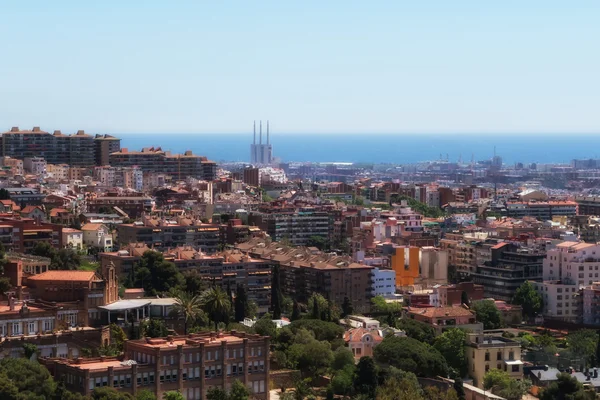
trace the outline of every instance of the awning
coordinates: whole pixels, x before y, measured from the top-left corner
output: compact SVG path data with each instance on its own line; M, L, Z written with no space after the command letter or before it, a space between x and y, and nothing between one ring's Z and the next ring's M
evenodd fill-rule
M523 365L523 362L520 360L508 360L510 361L506 361L504 362L508 365Z
M149 305L151 303L150 299L132 299L130 300L120 300L105 306L99 306L98 308L108 311L122 311L139 308Z

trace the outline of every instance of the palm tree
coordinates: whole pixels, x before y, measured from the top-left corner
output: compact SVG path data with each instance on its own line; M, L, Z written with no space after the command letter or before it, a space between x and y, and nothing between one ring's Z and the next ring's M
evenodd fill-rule
M175 298L174 310L179 317L183 317L184 321L184 334L187 334L188 327L188 323L202 317L204 313L200 296L196 295L186 292L180 292Z
M204 310L215 323L215 331L217 330L219 322L225 322L227 316L231 310L231 302L227 293L218 286L214 286L202 292L201 301Z

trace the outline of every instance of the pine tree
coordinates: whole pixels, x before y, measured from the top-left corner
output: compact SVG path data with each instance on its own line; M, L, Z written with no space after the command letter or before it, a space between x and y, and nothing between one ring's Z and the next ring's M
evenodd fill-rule
M235 298L234 305L235 319L237 323L243 321L246 316L246 310L248 301L247 296L245 288L241 285L237 285Z
M281 318L283 297L281 291L280 273L280 269L278 265L273 266L272 276L271 297L271 306L273 317L276 320Z
M313 297L314 302L313 300L312 318L315 319L321 319L320 309L319 308L319 304L315 297L314 299Z
M342 306L342 317L346 317L347 315L351 315L353 312L353 308L352 303L351 303L349 298L348 297L344 297L343 303Z
M300 307L297 301L295 299L293 302L293 306L291 318L291 321L294 321L300 319Z

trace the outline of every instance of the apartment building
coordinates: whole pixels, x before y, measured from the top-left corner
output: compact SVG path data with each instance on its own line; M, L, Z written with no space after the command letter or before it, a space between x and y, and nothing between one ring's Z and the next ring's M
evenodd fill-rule
M433 287L433 292L430 298L430 304L436 307L459 306L463 304L463 293L465 293L470 303L471 302L481 300L484 298L484 290L483 286L475 284L472 282L461 282L461 283L449 285L437 285Z
M512 378L519 380L523 380L523 363L521 360L521 346L518 342L502 337L500 334L468 333L467 338L466 355L469 375L474 379L474 385L483 389L483 380L486 373L491 369L497 369L505 372Z
M269 399L269 337L264 337L232 331L228 332L194 334L186 336L135 340L126 341L123 360L115 358L81 359L47 359L42 361L56 379L65 382L67 389L87 396L97 387L113 387L119 391L135 395L140 390L150 390L160 399L166 391L178 391L188 400L205 398L207 391L213 387L229 390L234 381L239 380L248 387L256 399Z
M142 221L137 221L132 224L121 224L116 226L119 245L123 246L132 243L143 243L150 247L161 249L171 248L181 246L191 246L205 253L211 254L216 252L221 241L220 227L216 225L202 223L200 220L179 216L172 219L160 219L156 217L143 216Z
M254 239L249 242L237 244L234 248L250 257L267 261L273 266L278 265L280 269L281 287L283 294L296 299L301 302L306 302L313 293L318 293L340 306L346 297L352 302L354 309L367 313L370 308L374 281L372 274L374 267L353 262L349 257L331 255L305 248L290 248L283 244L274 242L267 243L262 239Z
M319 237L327 241L329 241L333 231L333 215L326 211L322 211L312 207L294 207L262 206L259 211L250 213L249 218L249 224L258 226L262 230L269 234L274 241L288 240L292 244L296 246L307 246L311 237Z
M447 251L428 246L422 248L414 246L396 246L395 244L391 250L391 268L395 271L396 277L396 286L406 288L422 282L437 283L447 283L448 259L448 255Z
M543 318L562 320L570 322L579 322L581 315L579 296L580 289L587 287L594 287L594 283L600 279L600 245L588 243L568 242L563 242L548 250L547 255L543 263L543 282L537 282L533 284L543 298ZM583 310L584 319L587 311Z
M40 157L26 157L23 161L23 165L25 172L40 176L41 177L46 175L47 171L47 164L46 160Z
M375 267L372 272L372 282L373 280L372 289L372 295L375 296L391 297L395 295L396 291L396 273L394 270L386 269L382 269Z
M72 135L66 135L57 130L52 133L42 131L39 127L35 127L31 130L22 130L17 127L13 127L10 131L2 133L0 148L2 156L8 156L22 159L26 158L39 157L44 158L48 164L67 164L73 166L91 166L96 164L96 148L99 144L100 138L96 139L92 136L87 134L82 130L77 131L77 133Z
M106 195L90 199L87 203L88 212L95 213L105 213L109 210L116 208L127 214L131 218L138 218L144 213L150 213L154 208L155 202L151 197L141 194L130 194L126 196L121 196L114 193L109 193Z
M110 188L117 187L139 191L143 191L143 172L141 168L137 167L119 167L103 166L94 168L94 176L102 185Z
M145 148L141 151L130 151L126 148L122 148L119 152L110 153L109 162L112 167L130 167L137 166L144 172L152 172L161 173L172 176L179 180L189 177L211 181L216 178L216 163L207 159L206 157L194 155L191 151L187 151L183 154L172 154L168 151L164 151L160 148Z
M600 216L600 197L592 196L576 196L575 201L578 205L578 215L583 215Z
M115 153L120 151L120 141L122 140L115 137L107 134L104 135L96 134L94 138L95 148L95 165L102 166L109 165L110 160L109 158L110 154Z
M203 279L220 285L224 290L228 288L234 291L238 284L246 288L249 300L256 302L260 312L267 312L270 306L270 289L272 281L271 272L272 267L270 261L257 258L252 258L238 251L228 251L213 255L208 255L197 250L191 246L182 246L163 252L164 259L175 264L182 271L195 271ZM116 252L100 253L100 262L102 266L113 264L118 275L123 276L130 274L134 266L141 258L146 251L152 251L144 244L138 243L129 245Z
M582 310L582 324L589 326L600 326L600 282L594 282L593 284L585 287L581 290Z
M475 271L470 273L474 283L484 286L484 296L510 302L516 290L526 281L542 281L543 262L546 256L544 240L536 242L531 240L527 242L513 241L500 242L490 247L486 246L490 253L489 260L476 264ZM477 249L482 249L482 244Z
M547 201L541 202L532 201L528 202L506 202L507 217L522 218L528 216L534 217L539 220L550 220L555 216L572 216L577 215L578 203L573 201Z
M7 250L24 253L31 252L38 242L45 242L58 249L62 247L62 225L47 223L31 219L13 219L5 218L0 221L0 240Z

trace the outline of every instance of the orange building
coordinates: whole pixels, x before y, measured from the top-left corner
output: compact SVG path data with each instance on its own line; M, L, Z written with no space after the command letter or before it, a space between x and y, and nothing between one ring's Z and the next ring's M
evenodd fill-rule
M414 285L415 281L419 276L420 254L420 249L417 247L397 247L391 258L392 269L396 272L396 287L409 286Z

